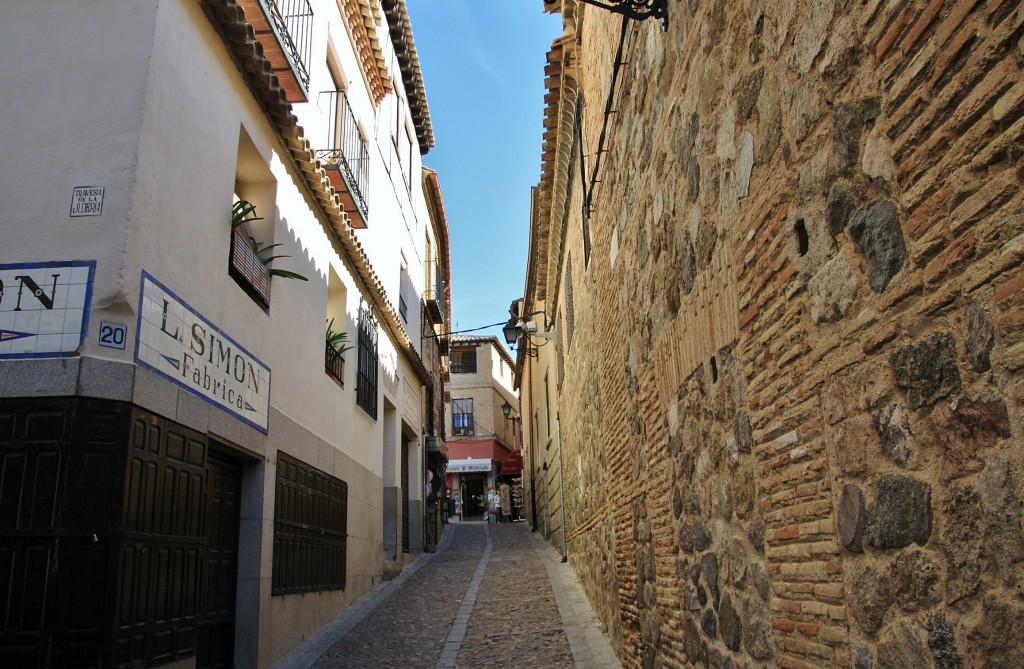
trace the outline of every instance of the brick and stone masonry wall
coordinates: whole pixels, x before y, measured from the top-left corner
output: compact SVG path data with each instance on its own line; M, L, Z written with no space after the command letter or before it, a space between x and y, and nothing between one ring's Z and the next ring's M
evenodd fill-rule
M632 26L590 225L594 255L583 263L578 194L568 198L565 255L572 255L575 333L567 352L559 403L570 561L582 578L627 667L1018 667L1024 630L1024 455L1021 399L1024 395L1024 162L1024 8L1009 0L743 0L672 0L669 31L652 21ZM619 19L586 7L579 36L579 89L585 105L583 145L588 169L593 164Z

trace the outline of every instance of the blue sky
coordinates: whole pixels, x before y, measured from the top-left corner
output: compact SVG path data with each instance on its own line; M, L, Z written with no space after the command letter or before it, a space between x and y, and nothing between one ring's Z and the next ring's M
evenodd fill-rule
M523 294L529 231L530 188L539 182L543 127L544 65L552 40L561 34L561 15L544 14L542 0L407 0L413 36L420 61L436 145L424 158L424 164L438 172L451 235L453 329L466 329L506 320L509 303ZM493 334L503 341L499 326L480 334Z

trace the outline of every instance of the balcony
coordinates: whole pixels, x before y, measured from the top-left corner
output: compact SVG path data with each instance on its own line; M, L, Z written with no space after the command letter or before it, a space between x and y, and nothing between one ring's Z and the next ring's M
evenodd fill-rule
M434 277L429 289L425 293L424 297L428 314L433 322L439 324L444 322L444 316L446 308L444 291L445 287L441 276L439 267L435 265L434 270Z
M313 12L308 0L238 0L238 4L243 8L246 18L253 27L266 57L286 94L286 99L291 103L308 101L309 75L308 65L311 59L312 50Z
M325 354L325 369L326 373L342 386L344 386L344 365L345 361L342 355L331 344L327 344Z
M331 148L318 150L316 154L327 173L332 185L339 194L343 210L349 214L354 228L366 228L368 224L368 206L367 202L369 170L369 154L344 91L326 91L321 93L319 102L321 110L326 109L328 116L328 144Z

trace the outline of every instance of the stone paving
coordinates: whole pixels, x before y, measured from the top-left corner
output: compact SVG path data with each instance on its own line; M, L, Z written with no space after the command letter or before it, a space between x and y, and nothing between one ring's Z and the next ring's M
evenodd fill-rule
M373 589L301 647L274 665L271 669L485 669L513 667L528 669L621 669L569 566L560 562L560 555L531 531L525 523L489 525L477 522L450 523L436 554L426 554L406 567L398 578Z

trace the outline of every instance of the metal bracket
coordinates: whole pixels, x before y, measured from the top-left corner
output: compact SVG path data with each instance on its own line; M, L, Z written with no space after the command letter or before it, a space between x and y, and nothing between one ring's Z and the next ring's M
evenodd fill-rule
M598 0L577 0L580 2L608 10L638 21L654 18L662 20L664 30L668 30L668 11L667 0L609 0L605 2Z

